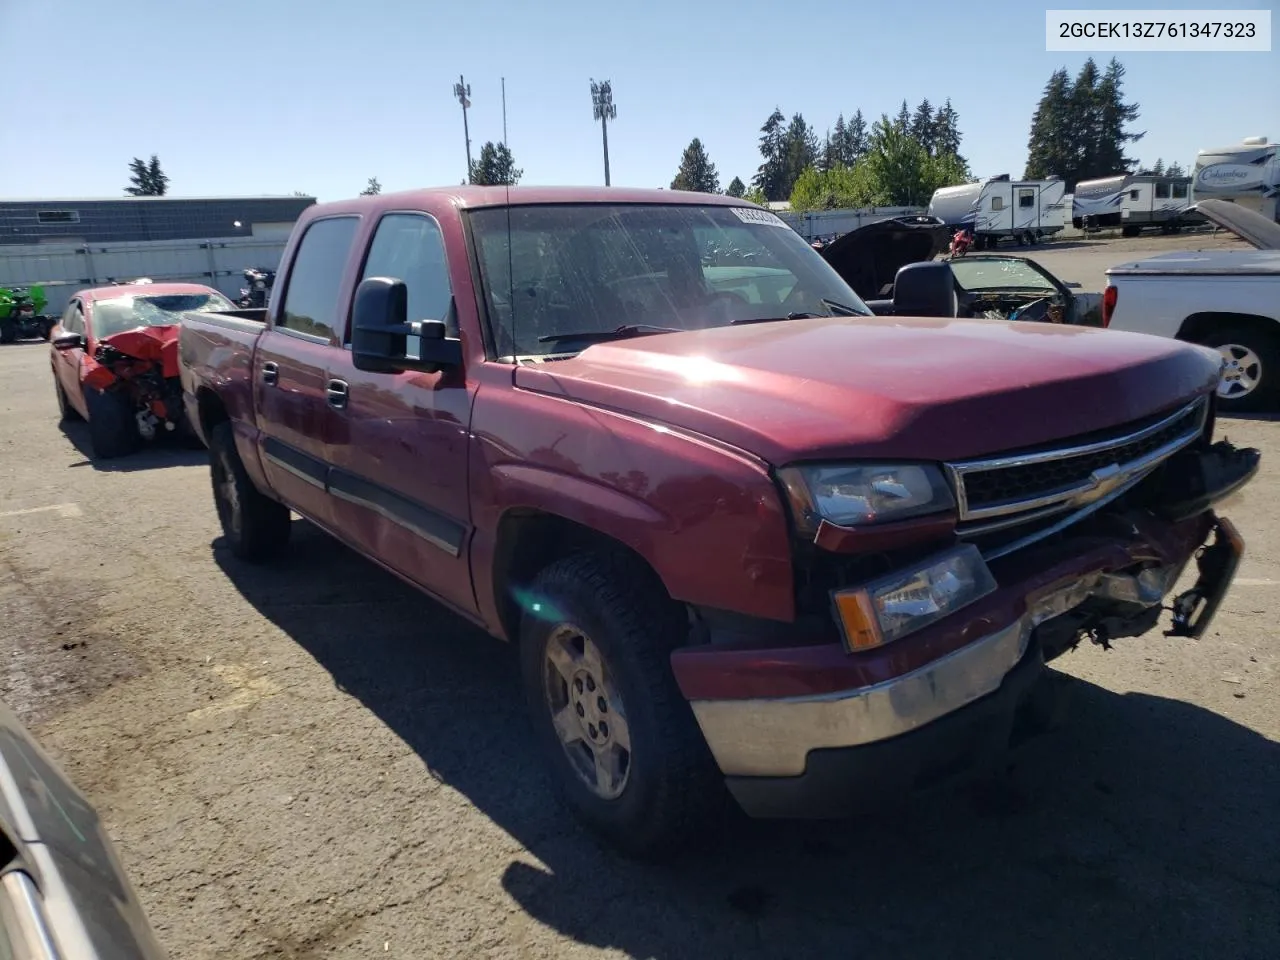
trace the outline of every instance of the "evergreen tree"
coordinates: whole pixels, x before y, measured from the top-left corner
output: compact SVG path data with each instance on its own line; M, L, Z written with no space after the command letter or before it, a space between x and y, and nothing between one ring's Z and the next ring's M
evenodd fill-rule
M947 97L943 106L935 112L933 124L933 152L937 157L954 156L963 164L963 158L960 154L961 135L959 131L957 111L952 107L951 100Z
M523 174L523 170L515 168L513 156L506 144L487 141L481 148L478 159L473 162L469 181L476 185L514 185L518 183Z
M935 151L936 130L933 111L930 101L926 98L921 101L911 119L910 130L911 135L932 155Z
M726 195L735 198L743 198L746 192L746 187L743 181L739 177L735 176L731 181L726 190Z
M709 193L720 193L720 186L717 170L709 158L699 138L694 138L684 150L677 173L671 184L671 189L676 190Z
M1028 144L1028 159L1024 175L1028 179L1043 179L1056 174L1067 180L1067 190L1074 189L1074 152L1076 148L1071 135L1072 97L1072 85L1065 68L1060 68L1051 75L1032 120L1031 132Z
M787 166L785 132L786 119L780 108L776 107L760 130L759 146L762 162L752 180L752 185L770 200L781 200L790 192L784 190L787 178Z
M162 171L157 155L153 154L148 162L136 157L130 162L129 167L131 172L130 183L124 190L127 195L138 197L166 195L169 179Z
M822 172L830 170L839 164L839 159L834 138L829 130L823 141L816 166Z
M785 132L785 173L783 181L779 185L779 195L770 199L782 200L789 197L796 181L803 172L811 166L815 166L819 158L820 146L816 134L800 113L795 113L792 118Z
M1125 69L1113 56L1095 90L1097 125L1097 137L1093 150L1094 167L1089 171L1091 176L1104 176L1108 174L1132 169L1136 161L1125 155L1126 145L1141 140L1145 133L1129 133L1126 127L1139 117L1139 105L1124 102L1122 85Z
M1072 177L1067 186L1072 189L1075 182L1105 175L1092 172L1098 169L1097 147L1102 127L1100 104L1097 95L1098 72L1096 64L1092 58L1088 58L1077 75L1071 90L1067 132L1073 145L1072 150L1073 165Z
M1168 166L1165 171L1165 175L1169 177L1183 177L1187 175L1183 167L1175 161Z
M851 166L864 156L868 148L868 132L866 122L859 108L848 123L846 145L844 155L844 163Z
M906 134L910 134L911 118L911 114L905 97L901 104L900 110L894 122L895 127L902 133Z
M368 179L366 188L360 192L360 196L373 196L380 195L381 191L381 184L375 176Z
M831 147L831 163L828 168L844 165L852 165L852 159L848 141L849 133L842 112L838 117L833 131L830 137Z

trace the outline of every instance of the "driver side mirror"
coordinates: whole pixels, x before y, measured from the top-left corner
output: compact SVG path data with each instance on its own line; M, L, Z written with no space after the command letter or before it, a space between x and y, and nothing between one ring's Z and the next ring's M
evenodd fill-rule
M394 373L410 370L428 372L462 366L461 339L446 337L446 324L440 320L407 321L407 288L403 281L384 277L373 277L362 281L356 291L353 304L351 346L354 367L364 371Z
M73 349L85 347L85 341L83 335L79 333L66 333L52 340L53 349L63 352Z
M895 278L893 300L893 314L899 316L936 317L957 317L959 306L955 278L951 267L946 261L926 261L906 265L899 270Z

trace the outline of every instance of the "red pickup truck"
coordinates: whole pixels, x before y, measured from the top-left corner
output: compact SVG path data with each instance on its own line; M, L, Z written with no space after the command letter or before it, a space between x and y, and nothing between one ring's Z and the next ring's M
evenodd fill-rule
M1213 440L1218 354L1173 340L1058 325L957 318L956 284L945 261L907 264L877 316L802 238L771 213L737 199L693 193L619 189L458 187L313 205L295 225L268 308L186 315L180 334L180 371L188 416L210 448L214 502L232 551L262 561L287 544L293 510L492 634L518 643L531 719L562 798L589 825L627 851L645 855L677 846L714 815L725 789L752 816L836 816L985 770L1017 731L1043 720L1047 662L1086 639L1101 644L1154 629L1177 578L1195 557L1199 577L1173 600L1172 634L1200 636L1230 583L1243 543L1212 508L1254 476L1259 453Z

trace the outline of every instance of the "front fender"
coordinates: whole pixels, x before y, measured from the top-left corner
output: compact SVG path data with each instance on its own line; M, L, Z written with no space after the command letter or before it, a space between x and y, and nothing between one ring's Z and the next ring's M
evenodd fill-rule
M471 485L476 531L471 553L478 601L486 620L496 622L497 603L491 588L497 534L504 516L512 511L546 514L568 520L627 546L650 565L675 600L778 621L794 620L795 600L788 524L783 504L764 463L718 444L611 412L557 399L533 400L526 394L480 390L473 423Z

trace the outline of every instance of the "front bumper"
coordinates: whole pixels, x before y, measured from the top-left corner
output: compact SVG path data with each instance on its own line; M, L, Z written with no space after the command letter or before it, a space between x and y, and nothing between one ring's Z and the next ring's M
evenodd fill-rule
M1161 602L1201 546L1222 523L1210 512L1172 523L1151 517L1133 521L1127 536L1075 538L993 564L1000 590L948 619L878 650L849 654L839 645L763 650L691 649L673 655L673 667L712 753L741 807L754 816L827 816L864 808L897 791L912 792L978 769L1007 744L1019 705L1044 670L1040 627L1098 602L1149 628L1159 615ZM1236 565L1218 563L1213 580L1198 585L1210 615L1229 586Z

